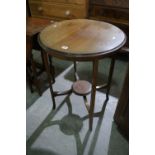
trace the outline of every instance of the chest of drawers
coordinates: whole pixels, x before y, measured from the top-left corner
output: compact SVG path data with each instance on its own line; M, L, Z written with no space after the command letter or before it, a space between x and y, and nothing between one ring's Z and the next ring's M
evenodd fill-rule
M28 0L30 9L31 16L34 17L48 18L56 20L68 19L81 18L86 18L88 13L88 0Z

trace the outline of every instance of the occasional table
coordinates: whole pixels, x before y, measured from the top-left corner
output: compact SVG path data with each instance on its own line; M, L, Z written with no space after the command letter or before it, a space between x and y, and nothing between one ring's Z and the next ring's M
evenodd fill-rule
M126 36L122 30L115 26L111 24L104 22L85 19L76 19L72 20L67 20L59 22L55 22L41 31L38 38L39 43L43 50L44 61L49 83L51 95L53 103L53 110L56 106L55 101L55 97L60 95L64 95L73 92L78 95L83 96L85 103L87 109L89 114L89 129L92 130L93 120L93 115L95 103L95 97L97 88L98 89L106 88L106 100L110 99L109 98L109 93L110 87L114 66L115 58L115 54L116 56L118 50L125 44L126 40ZM50 69L48 59L49 56L54 57L65 60L72 61L74 62L75 76L75 82L71 88L71 89L62 92L58 92L54 91L52 85L55 81L53 76L50 73ZM78 79L78 75L76 69L76 61L91 61L93 64L92 79L92 83L86 82L88 81ZM111 57L111 62L108 79L107 83L101 85L97 85L98 62L99 60L107 57ZM89 105L86 96L91 92L91 100Z

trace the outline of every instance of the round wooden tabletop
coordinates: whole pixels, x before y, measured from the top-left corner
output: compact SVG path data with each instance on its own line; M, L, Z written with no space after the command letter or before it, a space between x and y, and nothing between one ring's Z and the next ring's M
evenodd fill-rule
M85 19L76 19L72 20L67 20L59 22L54 23L42 30L39 36L39 42L41 46L44 50L49 52L52 55L57 57L72 58L80 58L78 59L93 58L102 57L103 56L111 53L117 50L123 46L125 44L126 40L126 36L122 30L121 30L117 27L111 24L104 22Z

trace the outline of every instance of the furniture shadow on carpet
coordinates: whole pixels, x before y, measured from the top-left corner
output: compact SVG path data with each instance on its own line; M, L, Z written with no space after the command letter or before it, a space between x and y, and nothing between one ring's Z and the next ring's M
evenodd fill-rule
M33 155L37 153L35 152L40 150L40 154L49 154L72 155L87 155L85 154L92 155L94 154L99 155L104 149L105 155L108 149L108 144L111 128L112 119L114 107L111 107L114 102L103 102L105 96L102 96L100 92L97 96L98 99L96 101L99 103L99 101L103 101L102 103L98 104L95 109L94 116L94 123L92 132L89 131L88 120L88 114L85 107L82 103L82 99L73 94L71 96L67 96L57 107L55 111L51 110L46 116L42 113L40 109L36 115L37 108L36 110L33 105L29 110L34 113L30 116L35 115L31 120L26 120L30 123L27 124L27 133L29 133L29 128L31 128L30 124L34 126L33 122L36 122L38 117L39 118L44 115L46 117L40 121L42 123L38 123L37 127L33 129L30 136L27 139L27 155ZM30 119L28 115L27 119ZM39 111L41 112L39 116ZM103 146L105 148L102 150ZM45 109L42 110L45 112ZM43 107L39 106L41 107L39 109Z
M110 137L113 120L113 116L118 102L117 98L110 96L108 102L105 101L106 97L104 93L97 91L96 96L94 114L93 121L94 119L93 129L90 133L89 128L89 124L88 113L86 107L84 106L84 102L83 98L78 96L73 93L68 96L61 96L56 98L56 110L52 110L52 103L50 91L48 88L43 94L43 95L36 100L33 105L28 108L26 112L26 121L27 155L89 155L108 155ZM72 82L63 77L71 70L73 66L71 66L64 72L56 78L56 82L54 85L55 90L67 89L72 86ZM87 95L88 101L90 104L90 95ZM115 143L117 143L119 139L116 140Z

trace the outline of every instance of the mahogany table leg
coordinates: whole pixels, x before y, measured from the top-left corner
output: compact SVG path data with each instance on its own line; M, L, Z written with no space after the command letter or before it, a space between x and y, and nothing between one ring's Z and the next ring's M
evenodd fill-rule
M45 64L44 66L45 62L44 64L43 52L42 49L40 49L41 53L41 57L43 69L45 69Z
M112 56L110 67L109 73L107 86L106 99L107 101L109 98L109 93L111 85L112 78L114 69L115 62L115 58L113 57Z
M94 60L93 63L93 72L92 85L91 100L89 114L89 129L92 130L93 122L93 115L95 102L96 90L96 84L98 69L98 60Z
M55 82L55 69L53 65L52 58L51 56L48 56L50 65L50 73L52 74L52 78L54 84Z
M75 60L74 62L74 77L75 81L79 80L79 77L77 71L77 65Z
M48 79L50 90L53 103L53 109L57 108L56 107L55 100L55 98L52 85L53 84L52 79L50 72L50 68L48 62L48 53L44 51L43 53L44 63L47 75L48 75Z

